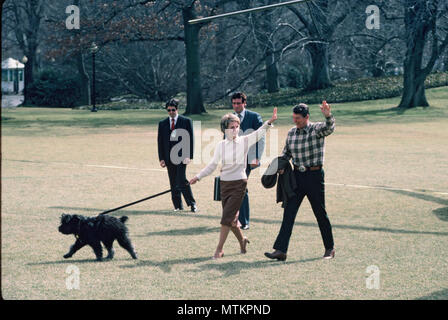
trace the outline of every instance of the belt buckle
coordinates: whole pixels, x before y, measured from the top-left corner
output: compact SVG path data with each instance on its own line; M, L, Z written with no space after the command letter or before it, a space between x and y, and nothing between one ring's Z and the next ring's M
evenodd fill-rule
M301 172L305 172L306 171L306 167L302 165L299 166L299 171Z

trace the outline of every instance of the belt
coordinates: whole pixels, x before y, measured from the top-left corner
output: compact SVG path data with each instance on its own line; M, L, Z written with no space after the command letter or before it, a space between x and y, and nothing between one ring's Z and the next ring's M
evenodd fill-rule
M298 166L294 165L294 169L299 171L300 172L313 171L317 171L322 169L322 166L316 166L306 167L302 165Z

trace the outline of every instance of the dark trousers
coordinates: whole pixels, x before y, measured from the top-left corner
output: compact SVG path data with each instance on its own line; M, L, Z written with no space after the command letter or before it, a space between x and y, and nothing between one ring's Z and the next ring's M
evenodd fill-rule
M183 195L188 207L196 203L196 202L193 196L191 188L189 184L187 186L186 171L186 165L181 163L182 164L175 165L171 163L167 163L167 166L170 184L171 190L172 201L175 208L183 208L181 193Z
M239 218L238 218L242 226L243 225L249 225L249 220L250 212L249 201L248 190L246 187L245 194L245 195L239 211ZM249 164L247 164L246 171L247 179L248 179L251 172L251 168Z
M324 173L323 169L316 171L309 171L302 173L296 170L294 172L298 187L297 196L289 199L287 205L284 209L283 219L279 234L278 235L274 245L274 249L279 250L285 253L287 252L294 223L298 210L305 196L308 198L317 221L323 241L325 249L332 249L334 244L331 225L325 209L325 198Z

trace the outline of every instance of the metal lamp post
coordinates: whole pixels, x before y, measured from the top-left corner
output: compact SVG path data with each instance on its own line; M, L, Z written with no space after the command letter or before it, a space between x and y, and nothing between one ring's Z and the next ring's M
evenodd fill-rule
M92 107L91 112L97 112L96 103L95 83L95 56L98 50L98 48L94 41L90 47L90 51L92 54L92 98L91 96L92 103Z
M14 82L14 93L17 94L19 93L19 72L18 68L19 68L18 66L19 62L20 61L16 60L16 66Z
M25 76L25 72L26 64L28 61L28 60L27 56L24 55L21 60L24 65L23 75L24 85L23 92L24 98L24 102L27 101L27 80Z

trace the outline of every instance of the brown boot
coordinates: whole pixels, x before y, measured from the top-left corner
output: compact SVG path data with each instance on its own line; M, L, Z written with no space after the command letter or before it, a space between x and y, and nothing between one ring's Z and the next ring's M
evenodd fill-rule
M286 253L281 252L283 251L276 250L272 253L265 252L265 256L271 259L276 259L280 261L285 261L287 257Z

